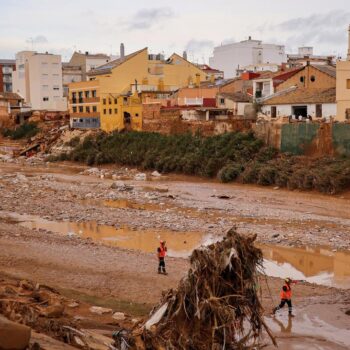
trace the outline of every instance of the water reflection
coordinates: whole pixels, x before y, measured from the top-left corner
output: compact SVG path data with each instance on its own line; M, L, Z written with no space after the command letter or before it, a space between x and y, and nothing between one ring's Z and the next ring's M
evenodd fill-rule
M267 245L260 245L264 255L266 273L271 276L284 278L288 276L297 279L306 279L307 281L319 284L336 286L344 288L350 288L350 251L339 251L333 252L330 248L320 247L312 248L308 247L300 248L296 248Z

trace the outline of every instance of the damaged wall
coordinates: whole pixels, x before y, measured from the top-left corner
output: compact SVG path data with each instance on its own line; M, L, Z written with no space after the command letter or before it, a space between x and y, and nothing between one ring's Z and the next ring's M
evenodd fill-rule
M190 132L195 133L199 131L205 136L208 136L220 134L227 132L240 131L246 131L251 130L252 120L244 118L236 118L222 121L218 120L213 121L191 120L183 120L182 116L182 112L180 109L172 108L161 108L161 104L143 104L143 131L154 132L158 132L164 134L176 134Z

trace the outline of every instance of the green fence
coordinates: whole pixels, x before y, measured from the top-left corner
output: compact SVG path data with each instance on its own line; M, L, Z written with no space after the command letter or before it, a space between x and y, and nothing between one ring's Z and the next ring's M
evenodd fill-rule
M296 124L286 124L282 125L281 142L281 152L289 152L293 154L300 155L304 154L306 148L312 144L313 140L317 137L319 126L319 124L313 123L300 123Z
M326 133L321 131L320 124L316 123L298 123L294 124L283 124L281 132L281 152L289 152L296 155L301 155L307 153L311 148L315 151L321 154L326 153L325 149L330 150L332 154L350 156L350 124L338 123L329 126ZM324 147L326 143L329 144L330 148Z

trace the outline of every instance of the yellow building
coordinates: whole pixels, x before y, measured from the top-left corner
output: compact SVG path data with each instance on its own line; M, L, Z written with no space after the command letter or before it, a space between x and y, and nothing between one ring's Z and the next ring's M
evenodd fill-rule
M105 64L94 69L88 73L90 81L79 83L81 88L94 82L99 86L100 120L101 129L108 132L128 128L142 130L142 102L136 93L149 92L156 93L162 97L168 95L182 87L189 86L199 86L200 82L207 79L206 73L182 57L176 54L171 55L166 61L162 55L149 55L147 47L143 49ZM72 83L69 88L77 88Z
M78 128L100 128L100 108L99 87L99 83L98 79L93 81L77 82L69 84L69 98L68 102L70 117L70 121L71 127Z
M336 89L337 111L337 120L339 121L350 120L350 60L346 61L337 61L337 80Z

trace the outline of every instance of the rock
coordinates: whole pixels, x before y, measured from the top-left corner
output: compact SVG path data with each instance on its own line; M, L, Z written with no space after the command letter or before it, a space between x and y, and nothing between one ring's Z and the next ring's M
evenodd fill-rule
M4 317L0 315L0 349L5 350L23 350L28 348L31 335L31 329L27 326L10 321Z
M79 303L75 302L72 302L67 305L69 308L75 308L79 306Z
M274 235L273 233L272 238L276 238L280 236L279 235L278 233L275 234Z
M93 197L92 193L89 193L85 195L85 199L91 199Z
M125 320L125 318L126 318L124 313L120 312L117 312L113 314L112 318L116 320L121 321Z
M28 182L28 180L26 176L22 174L17 174L17 176L16 176L18 181L23 182Z
M144 181L148 178L147 177L145 173L139 173L134 176L134 180L139 181Z
M161 174L157 171L153 171L155 172L152 172L151 176L156 177L161 177Z
M114 182L113 182L110 188L113 189L118 189L123 188L125 187L125 183L122 181L116 181Z
M278 190L280 188L277 186L272 189L274 190Z
M231 199L231 197L227 195L218 195L217 198L226 200Z
M113 310L109 308L105 308L96 306L92 306L92 308L91 306L89 310L92 314L93 313L101 315L107 313L112 313Z

